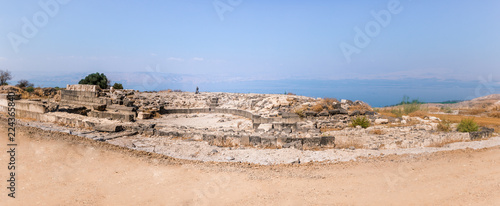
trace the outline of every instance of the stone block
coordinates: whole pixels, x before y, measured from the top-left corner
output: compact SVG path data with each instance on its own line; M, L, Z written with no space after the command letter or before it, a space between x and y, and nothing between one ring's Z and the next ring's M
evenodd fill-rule
M263 130L265 132L267 132L271 130L273 128L273 124L260 124L258 128L256 129Z
M290 134L288 133L292 133L292 128L284 128L282 131L285 133Z
M96 105L92 105L92 109L95 110L100 111L104 111L106 110L106 106L108 105L105 104L100 104Z
M282 131L284 127L284 123L280 122L273 122L272 124L272 128L277 131Z
M142 134L145 136L153 136L157 133L156 130L157 129L152 128L148 128L144 130Z
M277 142L276 144L278 148L283 148L285 144L292 142L292 138L285 136L281 136L283 137L279 137L277 138Z
M137 119L142 120L146 119L150 119L152 118L152 114L147 112L139 112L137 116Z
M388 124L389 122L389 120L387 119L376 119L375 122L375 124Z
M256 146L261 144L261 137L259 136L250 136L249 139L249 144L255 146Z
M101 132L118 132L123 130L123 127L121 125L109 124L102 124L97 126L96 127L95 125L94 130Z
M338 108L340 109L337 109L329 110L329 114L332 115L347 115L348 113L348 111L344 109ZM339 103L338 105L340 105Z
M305 111L304 114L306 117L313 117L317 116L317 112L311 111Z
M171 131L159 130L158 132L159 136L174 137L178 137L180 136L179 132L175 131Z
M321 139L320 145L324 147L333 147L331 148L335 147L335 137L333 136L322 136Z
M494 130L494 129L483 127L479 130L481 131L474 132L470 132L469 135L470 139L473 140L485 138L489 137L493 134Z
M261 140L261 144L263 147L270 148L276 148L277 144L277 138L273 137L262 137Z
M303 149L315 149L320 147L321 139L320 137L313 137L309 138L304 138L303 141Z
M302 150L303 147L302 140L301 138L297 138L295 139L294 139L289 143L284 144L283 147L284 148L293 148Z
M246 135L242 135L244 136L241 136L240 141L240 145L245 146L250 146L250 136Z

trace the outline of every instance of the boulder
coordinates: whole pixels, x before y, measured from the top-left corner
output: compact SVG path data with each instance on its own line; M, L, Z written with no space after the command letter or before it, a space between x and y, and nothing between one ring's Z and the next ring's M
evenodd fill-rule
M305 111L304 114L306 117L313 116L311 117L317 116L317 112L311 111Z
M319 116L329 116L329 112L326 110L324 110L317 115Z
M263 132L267 132L269 131L273 128L273 124L260 124L258 128L256 129L261 130L265 131Z
M359 116L364 114L364 113L358 110L354 110L356 111L349 112L349 116Z
M389 120L387 119L376 119L375 122L375 124L388 124L389 122Z
M365 115L372 116L374 116L376 113L377 112L371 111L365 111Z
M494 130L494 129L489 128L485 127L483 127L479 130L481 131L474 132L470 132L469 135L471 140L473 140L485 138L489 137L493 134Z
M100 111L104 111L106 110L106 106L108 105L105 104L101 104L97 105L92 105L92 109L95 110Z
M332 109L334 110L329 110L329 114L332 115L347 115L348 113L348 111L343 109Z

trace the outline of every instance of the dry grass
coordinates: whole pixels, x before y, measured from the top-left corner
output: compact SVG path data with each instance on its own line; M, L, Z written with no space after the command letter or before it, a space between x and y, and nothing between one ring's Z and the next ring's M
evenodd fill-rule
M429 116L429 113L421 110L413 112L409 114L408 115L408 116L415 117L417 117L424 118Z
M386 133L382 130L378 129L373 129L375 130L371 130L370 133L371 134L378 135L382 135Z
M434 112L432 113L438 112L442 109L441 108L433 106L429 106L428 108L427 106L427 110L430 112Z
M440 122L439 123L437 127L438 131L449 132L451 131L451 122L448 120L444 119Z
M304 105L301 105L303 106L294 109L294 113L295 113L301 117L301 118L305 117L304 111L305 112L308 108L308 107Z
M324 109L322 104L316 104L312 106L311 109L311 110L319 113L320 112L324 110L322 109Z
M349 106L349 109L347 110L352 111L356 111L354 110L363 111L373 111L373 110L370 106L362 104L363 105L357 105Z
M396 115L392 113L388 110L384 109L380 109L378 113L380 114L378 115L389 117L397 118L397 115Z
M479 115L484 113L488 111L487 110L486 108L473 108L471 109L460 109L459 112L460 115Z
M498 111L493 111L489 113L488 112L488 117L496 118L500 118L500 112Z
M347 140L339 139L335 141L335 148L340 149L352 149L350 148L362 149L364 148L363 144L358 140L352 139Z
M498 118L488 117L475 117L474 119L476 123L480 126L488 127L490 128L494 128L496 133L500 132L500 122ZM470 118L470 116L461 115L441 114L433 114L433 116L435 116L441 119L446 119L453 123L458 123L463 119Z

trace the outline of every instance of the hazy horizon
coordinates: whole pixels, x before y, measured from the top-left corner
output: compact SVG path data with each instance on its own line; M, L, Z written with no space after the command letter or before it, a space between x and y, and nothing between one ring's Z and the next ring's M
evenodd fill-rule
M493 0L478 2L387 0L346 2L330 1L305 2L301 1L286 1L260 2L239 0L235 1L216 0L212 1L150 1L146 2L42 0L38 1L4 1L0 10L0 69L11 71L14 77L9 83L14 84L21 79L26 79L38 86L63 86L76 83L87 74L96 72L105 73L112 81L123 83L126 88L145 90L179 89L192 91L199 85L202 91L280 93L288 92L315 97L331 97L363 100L375 106L395 104L405 95L427 101L441 101L472 98L500 92L500 59L496 57L500 52L500 28L495 26L500 18L500 2Z

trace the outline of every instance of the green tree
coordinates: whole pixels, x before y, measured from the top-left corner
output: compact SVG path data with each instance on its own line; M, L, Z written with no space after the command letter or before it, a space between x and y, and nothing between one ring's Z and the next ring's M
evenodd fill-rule
M90 74L83 79L80 80L78 84L79 84L98 85L100 88L105 89L109 88L109 84L110 82L107 78L102 72L101 74L97 72L96 73Z
M123 89L123 85L120 83L114 83L114 85L112 87L115 89Z

